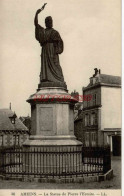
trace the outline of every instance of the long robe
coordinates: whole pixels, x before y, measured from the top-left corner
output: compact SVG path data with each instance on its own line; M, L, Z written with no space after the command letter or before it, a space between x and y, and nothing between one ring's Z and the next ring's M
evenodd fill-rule
M60 82L64 82L64 79L62 71L59 60L59 53L60 55L63 51L63 42L58 32L52 28L47 28L45 29L39 25L37 25L35 29L35 36L36 38L39 42L42 48L41 57L41 72L40 79L41 83L43 81Z

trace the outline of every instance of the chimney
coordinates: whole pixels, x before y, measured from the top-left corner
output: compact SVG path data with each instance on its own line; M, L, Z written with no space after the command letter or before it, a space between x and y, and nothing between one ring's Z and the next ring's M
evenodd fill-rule
M101 74L101 70L99 68L99 74Z
M79 94L75 89L74 92L71 93L71 96L79 101Z

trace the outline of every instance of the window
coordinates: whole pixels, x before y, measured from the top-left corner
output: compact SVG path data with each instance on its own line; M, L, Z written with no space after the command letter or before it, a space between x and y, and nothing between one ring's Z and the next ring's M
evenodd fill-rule
M16 144L19 145L19 135L17 135L16 140Z
M14 135L13 137L14 141L14 145L19 145L19 135Z
M7 137L7 146L9 146L13 145L13 136L10 134L8 134Z
M91 115L89 114L85 114L84 123L85 126L91 125Z
M93 94L93 106L97 105L97 94Z
M23 136L23 142L27 139L27 135L25 133Z
M97 113L92 113L91 116L91 125L97 125L98 124L98 120Z
M15 123L17 117L15 113L14 112L13 116L9 117L11 121L12 124L16 124Z
M13 117L11 120L12 125L13 124L15 124L15 119Z
M91 121L90 114L86 115L88 116L88 125L92 124L91 123Z
M91 116L91 125L93 125L93 117L94 113L92 113Z
M95 118L94 122L95 120L95 125L99 124L98 123L98 120L97 113L95 113Z
M92 132L91 135L91 144L92 146L96 146L96 132Z
M14 135L13 138L13 144L16 145L16 135Z
M94 102L96 106L97 104L97 96L98 95L94 94Z
M95 113L92 113L91 116L91 125L95 125Z
M91 125L91 114L89 114L89 125Z
M89 132L86 132L85 135L85 146L87 146L88 148L89 144L89 138L90 140L89 136Z
M83 120L82 118L83 122L83 126L85 126L85 115L83 115Z
M7 146L10 146L10 134L7 134Z
M7 135L5 134L3 138L3 145L6 146L8 145L7 140Z
M95 112L93 115L93 125L95 125Z
M93 107L95 105L94 100L94 93L93 96Z
M88 124L88 114L85 114L85 126L89 125Z
M87 97L87 107L91 106L90 105L90 101Z
M0 135L0 146L3 146L3 135Z

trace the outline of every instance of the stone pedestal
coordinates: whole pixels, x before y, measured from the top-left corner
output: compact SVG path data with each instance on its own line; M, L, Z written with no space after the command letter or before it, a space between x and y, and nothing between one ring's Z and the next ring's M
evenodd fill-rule
M55 170L60 172L63 168L67 169L73 173L77 164L82 164L81 154L79 154L79 150L80 152L83 144L77 140L74 135L74 104L78 101L72 97L68 93L66 89L62 87L43 87L38 90L35 94L31 95L27 101L31 104L31 118L32 122L31 127L31 135L29 139L23 144L24 149L29 151L34 150L38 151L37 158L33 154L31 158L25 158L24 162L27 166L27 169L31 168L31 169L37 166L37 169L41 171L42 174L46 167L48 171L54 170L54 167L59 169ZM45 154L46 151L46 156Z

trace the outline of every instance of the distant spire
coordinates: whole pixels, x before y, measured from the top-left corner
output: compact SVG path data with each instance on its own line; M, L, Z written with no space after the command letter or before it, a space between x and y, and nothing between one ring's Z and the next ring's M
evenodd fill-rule
M11 109L11 101L10 103L10 111Z

